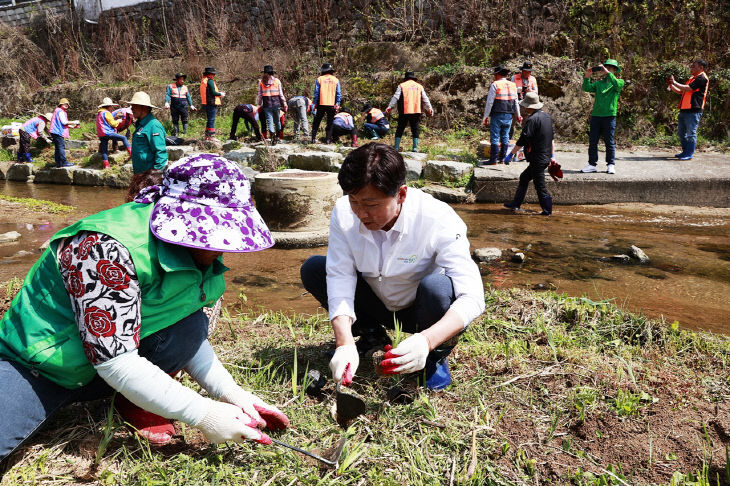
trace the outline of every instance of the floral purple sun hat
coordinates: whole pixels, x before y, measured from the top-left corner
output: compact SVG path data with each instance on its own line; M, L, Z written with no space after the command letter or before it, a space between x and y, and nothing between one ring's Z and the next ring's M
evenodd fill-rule
M177 245L213 251L230 252L250 252L263 250L272 246L274 241L266 225L252 203L249 181L237 165L222 157L211 154L203 154L183 158L167 167L162 184L145 188L135 197L135 202L148 204L155 203L150 219L150 230L160 240Z

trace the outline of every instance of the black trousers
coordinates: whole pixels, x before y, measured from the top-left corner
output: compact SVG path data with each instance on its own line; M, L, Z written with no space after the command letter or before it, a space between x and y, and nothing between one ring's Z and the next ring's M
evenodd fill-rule
M407 125L410 125L412 136L412 138L419 138L420 134L420 125L421 113L415 114L399 114L395 136L396 138L400 138L403 134Z
M548 209L548 204L551 210L552 204L552 198L546 187L545 176L545 171L549 164L549 162L529 162L528 167L521 173L517 190L512 204L518 208L524 200L529 184L530 180L533 181L538 197L540 204L543 209Z
M337 140L340 136L344 135L357 136L357 128L355 127L349 129L341 127L335 124L332 128L332 139Z
M258 140L262 140L261 133L255 119L255 116L252 111L237 107L233 111L232 124L229 139L236 140L236 134L238 126L240 120L243 119L245 127L250 131L254 132Z
M332 140L332 130L335 112L334 107L332 106L316 106L316 112L313 123L312 134L312 138L315 139L319 127L322 120L326 114L327 119L326 124L326 136L327 140Z
M175 99L172 99L170 110L172 122L173 126L177 129L179 121L183 121L182 122L184 128L188 123L188 106L186 102L176 102Z
M19 131L19 145L17 157L17 161L25 161L25 154L30 152L31 142L31 136L25 130L21 129Z

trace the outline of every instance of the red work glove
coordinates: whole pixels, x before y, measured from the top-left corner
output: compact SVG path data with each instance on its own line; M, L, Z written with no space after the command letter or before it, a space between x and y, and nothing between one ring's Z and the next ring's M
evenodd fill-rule
M385 111L386 115L389 115L391 113L391 109L389 106Z

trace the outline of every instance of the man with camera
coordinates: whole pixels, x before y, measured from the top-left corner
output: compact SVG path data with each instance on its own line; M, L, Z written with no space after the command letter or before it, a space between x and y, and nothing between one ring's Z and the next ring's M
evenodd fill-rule
M686 84L679 84L672 75L667 79L668 90L680 94L678 125L677 131L682 147L682 151L674 156L681 160L691 160L696 147L696 134L698 125L703 112L709 84L709 80L705 72L707 65L706 61L699 59L693 62L690 66L691 77Z
M583 91L596 94L591 114L589 138L588 163L580 172L587 173L597 173L598 149L599 138L603 138L606 146L607 174L615 174L615 148L614 137L616 126L617 103L621 92L625 86L625 81L616 77L616 74L620 73L621 69L616 60L610 59L603 63L586 71L582 86ZM592 74L597 74L599 79L591 81Z

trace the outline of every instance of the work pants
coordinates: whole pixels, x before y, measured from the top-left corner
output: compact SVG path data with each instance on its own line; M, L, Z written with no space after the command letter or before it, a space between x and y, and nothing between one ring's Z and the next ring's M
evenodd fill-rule
M389 130L389 127L373 123L366 122L363 126L366 133L370 136L374 134L380 137L385 136Z
M69 165L65 152L65 140L63 136L55 134L50 134L54 145L54 159L56 167L61 167Z
M172 98L171 103L170 110L173 128L173 135L177 135L179 132L179 122L182 121L182 130L184 134L186 132L188 123L188 106L186 100Z
M17 161L22 162L31 162L26 155L30 153L31 143L31 138L30 134L21 128L19 131L19 146L17 154Z
M615 164L615 146L614 137L616 126L616 116L610 116L602 117L598 116L591 116L590 124L588 157L589 155L588 163L596 167L598 159L598 145L600 138L603 138L606 148L606 154L605 159L607 165Z
M355 136L357 135L357 131L356 127L349 128L345 127L335 124L333 124L332 131L332 137L333 141L337 141L341 135L346 135Z
M492 148L496 147L499 144L503 144L506 148L509 144L509 131L512 123L513 115L512 113L495 113L490 116L490 143Z
M106 382L97 375L90 383L78 389L68 390L20 364L0 358L0 382L4 385L0 398L0 462L17 449L64 407L73 403L95 400L111 396L114 391ZM169 374L181 370L193 357L208 336L208 319L203 311L199 310L176 323L141 340L138 350L139 354Z
M331 141L332 137L332 130L334 118L335 113L334 106L318 106L314 118L312 130L312 136L313 142L316 137L320 124L322 120L325 116L325 114L327 118L326 123L326 137L327 141Z
M273 135L274 134L278 134L281 129L281 123L279 115L281 107L278 105L274 106L265 106L261 108L259 116L261 120L262 114L265 121L266 125L266 130Z
M206 135L215 135L215 122L218 106L214 105L204 105L205 107L206 116L207 120L206 125Z
M108 161L108 145L109 141L122 142L125 148L129 148L130 146L127 138L123 135L117 133L113 134L109 134L103 137L100 137L100 150L102 157L103 161Z
M251 133L255 133L257 139L261 139L261 133L252 111L246 111L237 107L233 112L231 130L229 139L236 140L237 138L236 134L239 122L242 118L246 129Z
M305 138L309 136L309 124L307 114L306 100L300 98L289 104L289 111L293 114L294 134L295 138L299 136L300 127Z
M527 192L530 180L533 181L541 208L548 213L552 213L552 197L548 191L546 186L545 175L545 171L549 164L549 162L538 163L530 162L525 170L521 173L517 190L511 206L518 209L524 201L525 196Z
M692 156L696 147L696 137L698 125L702 115L702 112L698 112L680 111L678 118L678 122L677 133L681 142L683 155Z
M411 129L412 138L416 139L420 138L420 125L421 113L416 113L414 114L399 114L397 124L395 135L396 138L401 138L404 133L406 126L409 125Z
M451 279L447 275L436 273L426 276L419 284L414 302L407 308L396 311L389 311L358 271L354 300L354 307L356 319L352 327L353 336L385 336L385 328L394 329L394 316L400 323L404 332L413 333L424 331L443 317L456 299ZM305 289L327 310L328 302L326 278L326 256L311 256L305 261L300 270L301 279ZM457 339L449 339L429 353L428 359L437 362L449 355L456 344Z

